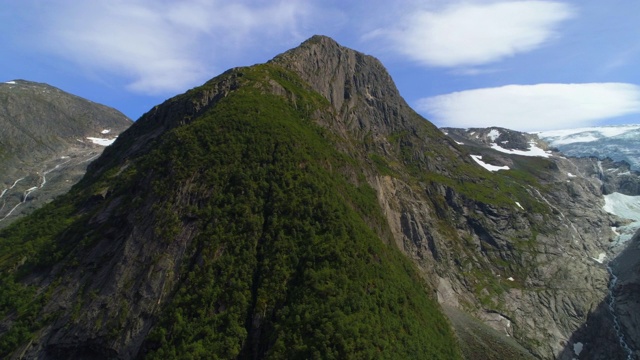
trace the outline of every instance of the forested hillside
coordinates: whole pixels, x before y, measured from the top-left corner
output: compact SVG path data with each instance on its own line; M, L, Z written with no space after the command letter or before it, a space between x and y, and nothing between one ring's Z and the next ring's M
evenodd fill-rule
M94 164L87 177L68 194L0 233L3 278L0 304L3 317L2 355L24 351L28 357L125 358L398 358L450 359L460 357L455 339L428 286L415 267L396 249L373 189L367 183L356 161L335 149L338 138L311 121L319 114L331 114L330 103L303 83L297 75L273 64L237 69L164 105L197 103L197 99L231 77L237 88L203 108L192 118L183 113L171 113L172 121L187 121L159 135L149 149L126 157L133 139L127 133ZM150 115L132 126L148 126L159 119ZM275 86L288 96L271 93Z

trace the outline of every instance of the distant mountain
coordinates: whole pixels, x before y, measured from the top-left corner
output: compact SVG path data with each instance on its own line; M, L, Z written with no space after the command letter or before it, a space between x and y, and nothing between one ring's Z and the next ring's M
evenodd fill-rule
M567 156L582 158L594 157L600 161L595 162L598 171L591 175L596 176L602 181L602 192L605 199L605 210L624 219L632 220L632 222L616 229L618 234L616 243L625 243L629 241L640 227L640 125L617 125L613 126L593 127L539 132L535 134L552 148Z
M640 244L640 173L629 166L640 162L638 143L640 125L623 126L574 129L531 134L496 127L468 129L446 128L442 130L459 144L468 148L475 155L471 155L479 165L489 171L516 171L530 165L529 161L522 162L504 154L519 154L521 160L530 157L548 158L553 161L558 177L555 181L566 181L570 201L553 202L554 207L563 218L567 212L574 214L581 210L578 201L584 201L587 193L576 190L575 183L586 182L593 186L590 191L591 205L597 211L604 211L614 216L609 222L614 236L609 235L609 244L599 254L589 257L593 262L603 264L611 275L609 279L609 292L606 300L590 313L589 319L570 338L573 345L558 355L558 359L572 359L578 356L582 359L638 358L640 345L640 319L635 314L640 312L640 259L638 255ZM615 356L610 353L611 347L601 345L607 342L621 346L611 346L618 351ZM590 244L579 232L581 245ZM611 327L616 330L612 334Z
M640 163L640 124L619 126L586 128L544 132L530 134L497 127L470 129L446 128L442 130L457 142L479 153L484 153L488 149L496 150L489 156L498 157L503 154L549 158L569 157L569 159L557 159L556 163L566 162L573 166L575 170L566 172L570 179L581 177L589 179L600 188L598 193L605 201L603 210L634 222L617 228L623 233L617 235L616 243L628 241L640 226L640 172L631 168L631 163ZM472 155L475 161L480 165L491 171L505 170L510 169L508 165L495 165L483 162L481 155ZM604 142L615 143L615 146L605 146ZM619 158L623 154L624 159Z
M20 80L14 80L0 84L0 227L5 226L12 221L40 206L57 195L64 193L80 179L90 161L100 155L105 146L109 144L123 131L131 125L131 120L116 110L67 93L50 85Z
M557 149L565 155L577 157L584 157L593 156L601 159L609 158L615 161L624 161L630 164L632 170L640 170L640 125L618 125L616 126L607 126L560 130L538 132L537 135L551 146Z

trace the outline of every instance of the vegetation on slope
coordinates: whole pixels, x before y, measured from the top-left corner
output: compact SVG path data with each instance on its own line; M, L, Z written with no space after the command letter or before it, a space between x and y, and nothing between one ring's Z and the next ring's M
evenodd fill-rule
M335 150L329 134L311 122L311 117L329 107L322 97L305 89L296 76L271 64L239 70L249 84L239 88L188 125L167 132L152 151L138 159L124 171L109 170L94 182L84 181L73 190L82 200L73 200L73 196L62 198L38 214L0 232L0 249L11 249L11 259L26 257L26 263L18 268L41 269L59 260L70 261L69 253L89 244L83 240L90 229L82 227L89 215L78 215L80 207L87 213L88 195L106 191L128 194L131 212L152 198L157 237L169 245L186 225L195 225L198 230L183 258L180 279L138 356L155 359L190 358L393 358L458 359L457 345L445 318L411 263L397 249L381 240L377 229L386 228L373 190L363 181L349 182L344 173L359 173L352 160ZM2 335L2 355L26 341L49 319L35 304L24 310L24 297L37 290L46 295L56 283L47 290L18 284L22 274L6 256L0 264L4 281L0 285L2 315L25 319L25 328L12 336L15 325ZM286 92L286 96L274 95L268 91L274 79ZM43 255L51 248L60 249L51 259ZM57 222L59 226L44 228L45 223ZM22 291L20 296L6 295Z

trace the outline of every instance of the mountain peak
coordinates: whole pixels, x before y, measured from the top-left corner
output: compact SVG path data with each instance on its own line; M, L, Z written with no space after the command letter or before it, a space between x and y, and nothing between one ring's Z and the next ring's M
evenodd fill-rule
M311 37L303 42L302 44L307 44L322 43L328 46L331 46L342 47L341 45L336 42L333 38L329 37L330 36L316 34Z
M13 79L11 80L5 81L1 83L0 84L17 85L46 87L55 88L55 87L46 83L39 82L21 79Z
M332 39L325 36L315 35L297 47L275 57L272 61L297 73L317 91L326 97L338 111L349 101L353 92L361 90L362 81L358 81L357 75L364 75L361 70L374 71L386 74L384 67L374 58L342 46ZM392 81L389 76L388 81Z
M343 46L328 36L315 35L298 46L275 57L271 62L296 73L315 90L331 102L342 122L357 132L364 133L371 131L386 134L414 124L411 119L415 114L401 96L390 75L380 61L374 57Z

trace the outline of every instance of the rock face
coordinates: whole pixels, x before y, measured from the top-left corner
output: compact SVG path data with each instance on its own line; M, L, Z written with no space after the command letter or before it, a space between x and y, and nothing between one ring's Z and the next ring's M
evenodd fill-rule
M627 346L625 355L630 356L635 359L640 358L640 273L640 232L637 232L623 251L611 264L611 270L616 277L616 281L611 288L612 292L607 303L613 311L619 324L620 331L615 335L618 341L622 337Z
M584 301L585 294L592 294L592 307L588 309L586 320L581 326L579 321L570 326L576 329L566 342L566 347L555 356L560 359L590 359L635 358L637 346L634 340L627 341L625 346L621 346L620 338L629 339L638 339L637 320L632 314L636 309L633 292L637 264L635 252L637 238L627 244L618 242L631 225L626 225L630 220L611 215L607 218L596 214L601 212L603 197L614 193L621 194L628 199L638 195L637 183L640 178L638 173L631 170L627 162L616 162L606 158L601 160L596 157L569 158L547 151L546 155L554 163L553 170L543 177L547 181L559 183L566 182L566 190L553 192L554 196L551 202L560 215L571 221L571 226L579 233L578 244L584 247L592 247L591 255L576 247L566 247L564 253L574 258L582 253L590 258L592 265L607 269L611 275L603 279L601 271L580 267L569 269L567 274L588 283L593 282L595 286L585 285L580 296ZM520 133L503 129L491 128L487 129L443 129L447 133L474 153L483 155L497 165L509 165L517 170L519 164L513 160L511 155L502 155L512 150L502 140L508 132L510 138L521 136L521 142L529 142L529 155L535 155L531 148L538 147L549 149L549 144L540 140L536 135ZM548 316L555 318L576 318L576 313L558 307L558 302L542 301L542 308L546 308ZM602 283L606 278L608 289L598 304L595 289L602 289ZM603 233L588 237L583 236L590 226ZM562 303L574 307L576 301L565 294ZM620 232L610 235L606 229L607 224ZM576 216L588 221L580 225L574 221ZM569 258L566 264L576 264L575 260ZM499 152L488 151L487 147ZM553 262L549 262L543 266L547 267ZM552 286L557 286L555 279ZM616 326L616 322L623 325Z
M73 191L21 225L0 232L0 248L8 254L0 264L11 297L1 304L3 351L17 358L171 358L185 355L232 358L341 357L457 358L459 354L435 299L445 306L466 358L475 360L479 351L488 359L572 357L582 339L580 329L602 310L607 297L609 274L601 256L612 256L608 243L615 235L610 227L620 220L602 210L603 176L590 176L572 160L552 154L535 136L499 129L447 130L448 136L410 109L378 60L343 47L328 37L316 36L265 64L231 70L150 110L97 159ZM490 172L470 156L482 156L482 162L510 169ZM18 237L38 239L26 245L11 247L11 239ZM26 294L38 294L37 301L25 305L18 300ZM605 347L612 355L620 351L613 341ZM615 339L612 326L598 329ZM622 188L631 185L606 181L607 186ZM42 233L43 221L54 224ZM590 352L586 342L581 357Z
M131 120L116 110L69 94L49 85L21 80L0 83L0 194L0 228L23 215L29 213L58 195L65 193L82 177L89 162L98 157L108 142L131 125Z

